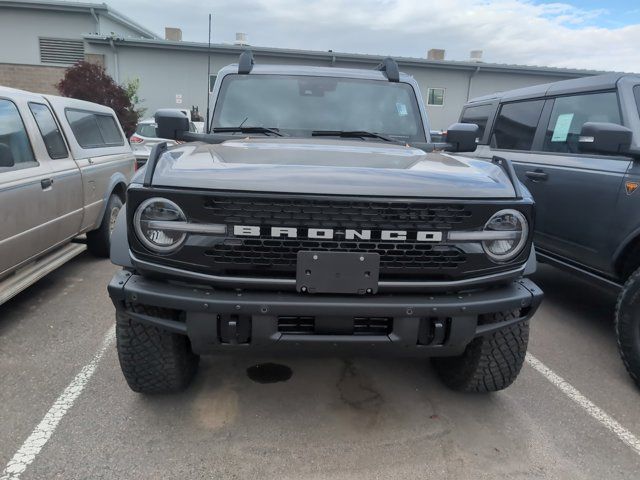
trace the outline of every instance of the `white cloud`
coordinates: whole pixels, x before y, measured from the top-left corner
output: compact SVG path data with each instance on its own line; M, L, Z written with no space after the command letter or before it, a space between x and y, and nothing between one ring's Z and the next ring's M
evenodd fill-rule
M597 25L599 18L607 12L603 9L586 10L565 3L537 4L522 0L279 0L223 0L206 4L176 0L110 0L109 5L122 11L140 23L162 34L164 25L183 28L184 40L207 41L207 13L214 13L214 42L232 42L236 31L246 32L253 45L279 47L424 57L428 48L446 48L448 60L466 60L471 49L483 49L485 61L490 62L627 71L640 71L640 24L608 29Z

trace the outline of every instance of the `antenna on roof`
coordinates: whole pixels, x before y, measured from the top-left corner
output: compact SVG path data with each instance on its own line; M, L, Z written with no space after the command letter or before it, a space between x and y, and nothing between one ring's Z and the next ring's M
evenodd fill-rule
M240 55L238 69L238 74L249 74L251 71L255 62L254 61L253 54L251 50L247 49Z
M387 57L375 69L381 71L387 76L387 79L391 82L399 82L399 68L397 63L392 57Z
M205 133L209 133L210 98L211 94L211 59L210 55L211 45L211 34L212 16L213 15L209 14L208 22L208 47L207 54L208 58L207 77L207 107L206 112Z

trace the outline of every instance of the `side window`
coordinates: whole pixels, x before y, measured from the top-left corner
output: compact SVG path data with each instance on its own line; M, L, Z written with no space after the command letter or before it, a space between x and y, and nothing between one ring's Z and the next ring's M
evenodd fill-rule
M81 110L71 109L67 109L66 112L67 119L76 138L81 147L86 148L93 148L123 145L124 142L113 116L106 114L102 114Z
M8 100L0 99L0 172L8 169L25 167L38 165L37 164L23 121L15 104Z
M544 100L537 100L533 101L528 101L503 104L498 115L493 132L493 147L501 149L524 150L530 150L532 145L538 123L542 110L544 104Z
M578 141L583 124L587 122L603 122L621 124L621 119L617 96L616 92L605 92L593 94L586 94L555 98L549 123L546 130L543 151L565 153L579 153Z
M463 112L460 121L462 123L477 124L479 128L479 132L478 136L481 140L485 131L489 116L493 114L494 108L492 105L479 105L477 106L471 106L466 108Z
M42 136L50 158L55 159L68 158L68 151L61 133L51 111L46 105L37 103L29 103L29 107L35 119Z

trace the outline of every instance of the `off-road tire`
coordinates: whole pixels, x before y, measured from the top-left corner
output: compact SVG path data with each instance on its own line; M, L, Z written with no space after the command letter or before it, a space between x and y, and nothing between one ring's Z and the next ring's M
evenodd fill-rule
M136 392L148 394L171 393L183 390L189 385L197 370L199 357L192 352L188 337L183 335L171 333L153 326L140 323L124 314L116 313L116 339L119 362L124 376L130 388ZM140 312L152 316L169 317L163 309L148 307L143 309L136 307Z
M448 387L456 391L482 393L493 392L501 390L512 384L518 375L524 362L526 354L529 334L529 321L525 320L483 336L475 338L466 348L462 355L455 357L439 357L432 360L439 376ZM480 316L479 324L496 323L513 319L520 314L518 310Z
M615 330L620 354L624 364L628 372L638 387L640 387L640 269L637 270L631 274L625 283L621 292L618 297L615 314Z
M112 194L109 199L100 225L98 229L91 231L87 233L87 248L95 256L107 258L110 253L110 239L114 222L114 210L116 217L123 205L122 201L118 195Z

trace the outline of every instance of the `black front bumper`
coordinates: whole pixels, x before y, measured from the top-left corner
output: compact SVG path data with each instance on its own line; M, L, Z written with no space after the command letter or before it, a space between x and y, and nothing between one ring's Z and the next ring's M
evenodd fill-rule
M108 286L109 293L118 311L138 321L176 333L188 335L194 352L201 353L250 351L255 352L292 351L315 354L328 352L334 354L384 354L418 356L442 356L459 354L472 339L530 318L539 306L543 293L531 280L521 279L485 290L455 294L435 293L431 295L408 294L355 296L315 295L285 292L219 290L149 279L124 270L117 273ZM385 322L388 332L355 334L351 328L343 328L345 324L353 325L354 319L370 318ZM315 319L316 331L289 333L281 328L284 317ZM513 310L521 312L516 318L487 324L486 315Z

